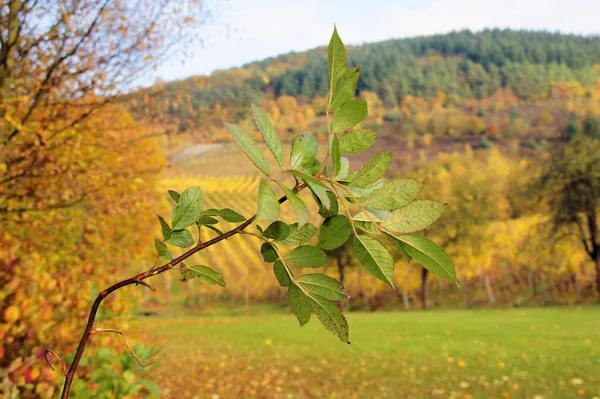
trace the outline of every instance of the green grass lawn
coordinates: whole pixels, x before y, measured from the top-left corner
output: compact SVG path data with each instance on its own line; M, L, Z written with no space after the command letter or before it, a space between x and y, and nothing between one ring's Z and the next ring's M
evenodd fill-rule
M160 385L164 397L183 398L335 398L419 398L424 397L455 398L600 398L600 307L572 308L375 313L348 313L351 345L343 344L322 327L314 315L309 324L301 328L292 315L272 313L236 316L189 316L140 318L140 325L159 348L163 356L158 366L152 366L151 377Z

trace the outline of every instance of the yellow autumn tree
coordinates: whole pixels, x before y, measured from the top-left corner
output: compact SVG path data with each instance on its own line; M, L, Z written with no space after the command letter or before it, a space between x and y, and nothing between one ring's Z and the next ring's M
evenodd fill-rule
M108 279L142 266L139 262L146 257L149 232L138 229L139 223L148 223L148 209L154 205L154 177L164 164L154 135L161 134L137 123L124 110L122 93L137 83L166 57L183 48L193 39L191 27L206 17L199 0L161 1L137 0L124 2L115 0L83 1L50 0L44 1L7 0L1 6L0 21L0 282L3 287L0 300L0 392L24 398L52 397L57 375L42 366L44 348L54 348L59 353L70 348L78 340L92 293ZM123 306L113 303L108 308L117 315L124 311Z

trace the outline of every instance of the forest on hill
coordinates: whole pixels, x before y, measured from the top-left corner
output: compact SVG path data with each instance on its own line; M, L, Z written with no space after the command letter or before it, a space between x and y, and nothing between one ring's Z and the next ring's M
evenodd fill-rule
M402 106L405 99L415 97L429 101L444 92L446 105L461 105L465 99L484 100L505 92L521 101L542 101L557 95L557 85L567 85L570 91L583 91L592 86L600 76L600 38L542 32L502 30L493 29L474 33L467 30L447 34L394 40L351 47L348 53L350 66L362 66L358 90L389 111ZM313 113L319 114L327 89L326 56L324 47L300 53L291 53L249 64L239 68L215 72L209 76L196 76L175 82L163 83L137 93L133 106L135 113L172 122L177 133L197 129L210 130L219 129L209 116L224 109L237 120L247 116L250 102L261 103L282 98L285 104L279 106L280 114L289 111L292 96L301 105L310 105L314 112L304 112L309 120Z

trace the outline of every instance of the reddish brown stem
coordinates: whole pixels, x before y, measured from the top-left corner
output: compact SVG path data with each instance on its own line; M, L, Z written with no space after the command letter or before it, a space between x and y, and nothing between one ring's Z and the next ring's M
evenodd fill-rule
M128 279L119 282L100 292L96 298L91 308L86 326L77 348L73 361L65 374L66 378L63 387L61 399L65 399L69 398L70 391L74 378L77 369L86 346L90 337L94 332L94 323L100 305L105 298L112 293L126 286L134 284L142 284L148 287L151 287L142 280L166 272L196 253L204 249L239 233L249 226L254 220L256 216L253 216L235 228L206 242L200 242L194 247L177 258L162 266L157 268L148 270ZM293 191L297 192L305 188L306 184L303 183L295 187ZM279 199L279 203L285 202L288 198L284 196Z

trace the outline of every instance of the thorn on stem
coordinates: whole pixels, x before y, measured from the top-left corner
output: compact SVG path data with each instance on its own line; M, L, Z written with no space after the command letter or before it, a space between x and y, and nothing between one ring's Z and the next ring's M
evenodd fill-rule
M47 348L44 352L44 357L48 365L53 371L55 370L51 363L49 358L48 357L49 353L51 355L60 361L63 369L63 374L67 377L68 369L66 362L52 350Z
M91 334L96 333L103 333L103 332L119 334L123 340L129 352L139 365L144 368L149 366L159 360L159 356L145 364L141 362L141 361L137 356L129 344L126 337L124 333L120 331L115 329L94 328L91 330Z
M137 284L135 285L140 284L152 290L152 291L156 291L156 289L144 281L143 280L139 280L135 283Z

